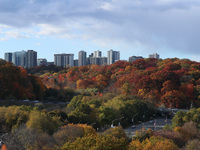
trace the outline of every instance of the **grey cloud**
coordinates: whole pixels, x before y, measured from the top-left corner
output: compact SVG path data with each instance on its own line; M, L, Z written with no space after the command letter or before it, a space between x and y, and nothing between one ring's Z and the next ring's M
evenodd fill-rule
M101 40L108 39L115 41L121 41L126 42L131 45L133 43L138 42L142 45L146 45L147 48L155 48L162 49L162 47L167 47L169 48L187 52L193 52L200 53L198 50L200 43L196 40L200 38L200 31L199 27L200 23L200 1L196 0L123 0L66 0L22 0L18 1L8 0L0 0L0 24L4 24L18 28L27 28L39 24L49 24L59 28L61 26L66 26L75 30L79 31L84 35L91 39L97 39Z

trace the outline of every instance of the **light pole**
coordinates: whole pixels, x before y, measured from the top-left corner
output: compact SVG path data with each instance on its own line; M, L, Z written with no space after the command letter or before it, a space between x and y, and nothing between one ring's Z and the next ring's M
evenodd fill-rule
M6 133L2 135L1 138L1 139L6 135L9 133Z
M143 118L145 123L145 114L149 111L144 112Z
M134 117L138 115L139 114L136 114L132 116L132 122L134 126Z
M2 135L0 139L0 148L2 146L3 142L3 140L2 140L4 136L8 134L9 133L6 133Z
M111 128L115 127L113 126L113 122L116 120L117 120L119 119L116 119L112 120Z
M92 128L95 123L96 125L96 122L93 123L89 126L92 126Z
M117 125L120 125L120 120L124 118L125 117L121 117L120 119L119 117L119 124Z
M167 116L165 114L161 114L165 117L166 117L165 122L166 125L167 123Z
M154 113L153 115L155 118L154 127L155 132L156 130L156 115Z

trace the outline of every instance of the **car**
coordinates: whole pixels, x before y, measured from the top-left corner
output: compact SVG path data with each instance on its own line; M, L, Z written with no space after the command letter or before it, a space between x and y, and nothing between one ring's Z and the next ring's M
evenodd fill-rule
M26 99L22 101L27 102L30 100Z
M155 122L152 120L149 121L150 125L151 124Z
M37 100L32 101L35 103L36 103L40 102Z
M132 125L131 128L132 129L136 128L136 126L134 125Z

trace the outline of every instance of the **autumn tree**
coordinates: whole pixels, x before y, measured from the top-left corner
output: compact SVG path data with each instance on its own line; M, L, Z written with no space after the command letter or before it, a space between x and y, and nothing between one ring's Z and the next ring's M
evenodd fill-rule
M45 132L51 135L52 134L62 125L60 121L60 118L56 116L50 117L52 116L50 116L44 112L40 112L35 110L30 112L29 119L26 124L28 128L32 128L37 130L39 132Z

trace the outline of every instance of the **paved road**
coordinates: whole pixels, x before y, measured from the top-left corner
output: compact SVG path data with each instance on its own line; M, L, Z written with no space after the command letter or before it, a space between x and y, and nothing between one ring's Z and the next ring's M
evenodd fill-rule
M131 127L124 129L127 134L127 136L131 137L134 136L135 136L135 132L138 130L141 130L143 128L147 129L149 128L153 130L153 131L161 129L163 129L163 128L166 124L170 124L171 126L171 119L167 119L167 123L166 120L166 118L156 118L156 120L152 120L150 121L152 122L148 121L144 123L140 122L140 124L136 125L135 124L135 128L131 128Z

